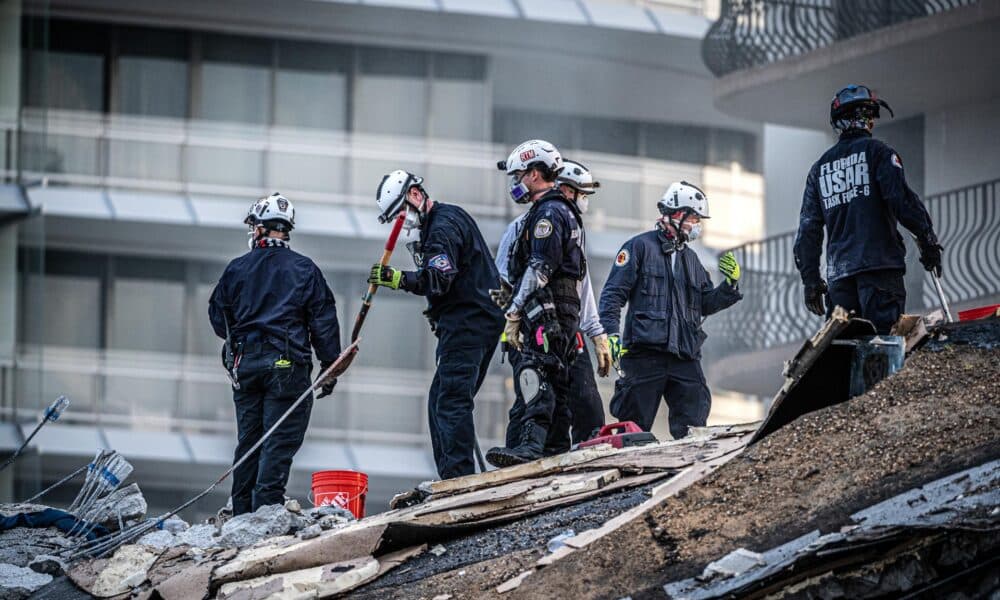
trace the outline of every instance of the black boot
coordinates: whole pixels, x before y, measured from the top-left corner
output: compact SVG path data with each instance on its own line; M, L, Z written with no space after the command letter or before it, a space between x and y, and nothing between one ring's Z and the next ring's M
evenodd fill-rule
M527 421L522 426L519 444L516 448L496 447L489 450L486 455L486 460L495 466L501 468L521 464L542 458L547 432L545 428L532 421Z

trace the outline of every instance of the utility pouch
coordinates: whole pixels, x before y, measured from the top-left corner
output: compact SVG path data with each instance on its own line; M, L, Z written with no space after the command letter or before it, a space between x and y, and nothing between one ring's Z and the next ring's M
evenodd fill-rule
M242 344L235 344L228 340L223 344L222 355L222 361L227 375L234 389L239 390L240 386L238 379L238 369L242 356Z
M541 288L530 295L525 303L522 312L524 324L527 328L529 341L535 341L537 345L542 346L543 351L548 352L548 341L561 334L561 329L552 292L546 288Z

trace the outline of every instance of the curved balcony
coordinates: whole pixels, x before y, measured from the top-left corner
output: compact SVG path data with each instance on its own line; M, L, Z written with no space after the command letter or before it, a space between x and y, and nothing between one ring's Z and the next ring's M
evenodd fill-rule
M710 28L703 41L702 52L705 63L716 76L722 76L739 70L753 68L824 47L835 42L918 18L950 10L959 6L973 4L979 0L896 0L889 2L882 0L723 0L720 17Z
M706 320L709 337L705 350L711 383L725 389L764 396L770 396L781 384L781 363L790 355L791 349L815 331L820 323L820 318L808 312L803 305L801 280L795 265L792 251L796 232L790 232L732 248L744 272L740 283L745 299L731 308ZM943 284L954 316L960 309L996 302L1000 294L1000 183L999 179L927 197L924 200L945 251ZM908 244L908 292L907 311L926 313L940 306L931 278L925 275L917 260L915 248Z

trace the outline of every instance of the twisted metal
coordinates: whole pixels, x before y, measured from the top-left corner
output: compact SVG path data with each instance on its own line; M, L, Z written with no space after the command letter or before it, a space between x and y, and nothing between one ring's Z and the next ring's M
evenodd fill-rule
M801 280L794 263L793 246L796 232L789 232L732 248L744 274L739 283L745 299L734 306L707 319L704 326L709 336L706 349L712 357L721 357L800 342L814 333L820 323L820 318L808 312L804 306ZM1000 294L1000 179L926 197L924 201L944 249L944 279L950 303L960 303ZM910 307L917 305L925 310L937 307L939 303L932 279L925 276L919 298L911 298Z
M976 3L978 0L723 0L719 19L711 26L702 43L702 56L708 68L717 76L762 65L820 48L841 40L917 18L943 12L960 6Z

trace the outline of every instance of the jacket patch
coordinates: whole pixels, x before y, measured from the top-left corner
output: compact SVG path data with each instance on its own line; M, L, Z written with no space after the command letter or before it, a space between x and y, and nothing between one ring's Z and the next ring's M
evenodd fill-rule
M902 169L903 167L900 157L895 153L893 153L891 157L891 163L896 167Z
M427 261L428 267L439 271L446 274L457 272L447 254L442 253L434 256Z
M622 249L616 257L615 261L615 265L619 267L625 266L629 262L630 258L630 254L627 249Z
M536 223L533 232L534 239L543 239L549 237L553 231L553 224L547 219L541 219Z

